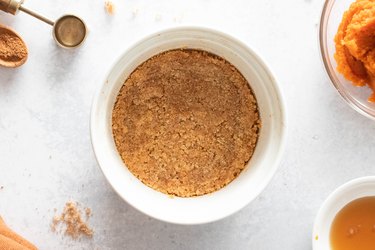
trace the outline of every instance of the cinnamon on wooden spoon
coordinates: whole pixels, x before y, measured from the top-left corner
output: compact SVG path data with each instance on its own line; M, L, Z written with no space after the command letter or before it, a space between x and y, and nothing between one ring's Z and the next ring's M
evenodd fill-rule
M10 28L0 24L0 66L12 68L20 66L26 62L28 55L28 51L27 47L25 43L22 39L14 30Z

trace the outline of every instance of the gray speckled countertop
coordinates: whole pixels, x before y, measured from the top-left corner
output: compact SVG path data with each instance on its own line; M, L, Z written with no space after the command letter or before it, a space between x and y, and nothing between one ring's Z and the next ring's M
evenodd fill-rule
M373 174L375 158L374 149L375 123L359 115L344 102L330 83L320 62L317 32L322 0L265 0L261 1L245 0L159 0L155 1L139 0L113 0L117 8L115 16L108 16L104 10L104 0L72 0L46 1L28 0L26 5L53 18L69 12L82 16L90 28L90 33L84 46L75 51L66 51L55 46L51 36L50 27L22 13L15 18L0 12L0 22L13 27L22 35L29 47L29 58L25 65L17 69L0 69L0 187L0 214L12 228L43 249L277 249L311 249L311 233L314 218L322 202L336 187L353 178ZM287 147L278 171L264 192L253 202L237 214L218 222L197 226L182 226L167 224L145 216L121 200L106 181L95 160L90 142L89 129L89 117L92 98L103 77L119 54L145 35L166 28L182 25L200 25L221 30L242 40L256 50L268 64L278 79L286 101L289 124L289 131ZM94 239L74 241L51 232L49 225L54 214L53 208L61 210L68 199L79 201L82 205L92 208L93 216L90 221L95 231Z

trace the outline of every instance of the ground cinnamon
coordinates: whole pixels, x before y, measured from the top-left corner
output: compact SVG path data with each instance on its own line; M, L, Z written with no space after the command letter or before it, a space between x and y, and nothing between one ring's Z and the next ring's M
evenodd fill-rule
M7 62L17 62L23 60L27 55L28 54L27 49L25 45L22 40L13 33L8 30L4 29L0 29L0 59Z

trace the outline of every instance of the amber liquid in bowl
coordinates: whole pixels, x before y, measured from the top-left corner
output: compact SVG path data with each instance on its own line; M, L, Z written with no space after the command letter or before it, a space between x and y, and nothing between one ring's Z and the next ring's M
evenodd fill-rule
M375 196L370 196L357 199L347 204L335 217L331 227L330 236L331 246L332 250L375 250Z

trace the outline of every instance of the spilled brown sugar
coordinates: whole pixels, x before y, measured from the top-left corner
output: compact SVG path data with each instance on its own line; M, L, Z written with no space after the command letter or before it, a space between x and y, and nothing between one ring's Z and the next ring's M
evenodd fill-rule
M54 217L52 223L51 227L54 232L59 229L64 230L65 235L69 236L74 239L80 238L81 236L92 237L94 232L87 224L88 220L92 213L90 208L85 208L85 212L86 218L84 219L82 215L83 213L78 207L77 202L67 202L61 215ZM61 227L58 226L62 223Z
M145 184L154 189L169 195L184 197L198 196L213 192L225 186L236 178L245 167L253 154L258 140L261 123L256 99L247 81L237 69L224 59L204 51L180 49L168 51L153 57L137 67L126 80L119 93L113 110L112 121L113 134L116 146L124 162L130 171Z

